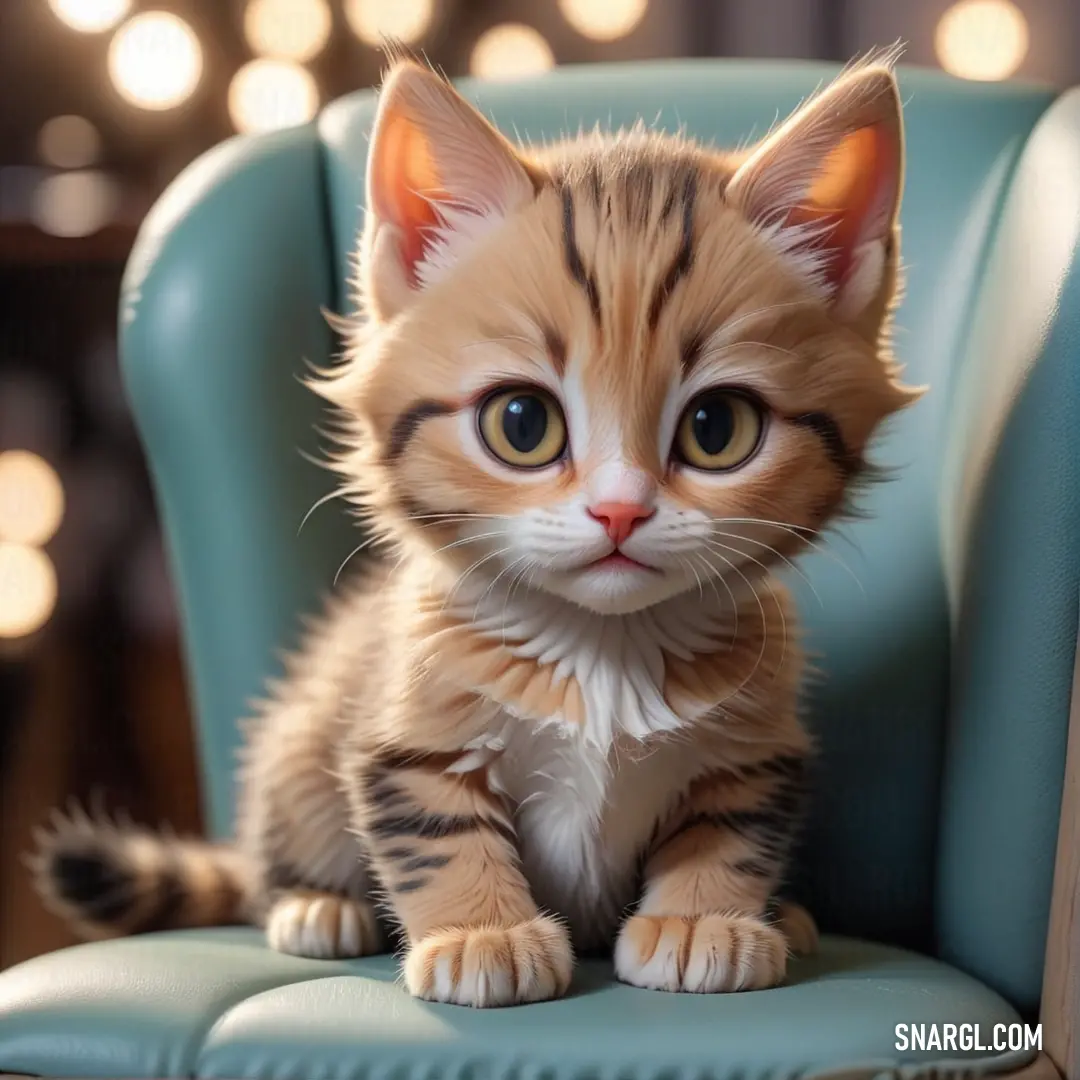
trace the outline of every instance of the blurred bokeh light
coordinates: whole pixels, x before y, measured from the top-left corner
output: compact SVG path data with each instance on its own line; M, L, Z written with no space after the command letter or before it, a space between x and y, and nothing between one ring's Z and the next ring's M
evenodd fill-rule
M40 129L38 140L38 150L43 161L52 166L66 169L87 167L97 161L101 148L101 138L95 126L86 118L76 115L61 115L48 120Z
M76 171L57 174L44 179L34 193L33 218L39 228L50 235L69 238L90 236L107 225L119 206L120 198L116 183L104 173L96 171Z
M535 28L519 23L506 23L491 28L478 39L470 58L470 69L474 75L485 79L505 81L535 74L551 69L555 63L553 51L545 38Z
M942 67L951 74L971 80L989 81L1006 79L1015 74L1026 55L1029 47L1029 29L1024 14L1009 0L961 0L944 13L938 24L935 36L935 48Z
M180 105L193 94L202 76L203 64L202 48L196 35L188 24L171 12L155 11L139 15L126 22L117 32L110 45L108 61L109 73L116 88L124 99L141 108L149 110L166 110Z
M254 52L265 57L303 62L311 60L325 48L332 30L332 14L326 0L250 0L245 10L244 31L248 43Z
M319 92L313 76L303 67L290 61L269 59L257 59L246 64L233 78L228 95L230 117L238 131L245 133L259 133L304 124L313 118L319 106Z
M46 544L55 534L63 518L65 502L63 487L59 477L51 465L38 455L25 450L11 450L0 454L0 540L38 546Z
M639 25L648 7L648 0L559 0L559 8L567 22L578 32L584 36L597 41L612 41L628 35Z
M344 11L348 23L353 32L364 42L371 45L380 46L388 39L412 45L428 32L434 19L435 10L433 0L345 0Z
M50 617L57 602L57 579L55 569L49 557L38 548L0 540L0 638L17 639L30 635L42 627Z
M131 6L131 0L49 0L49 5L57 16L72 29L86 33L98 33L111 29L127 14ZM3 0L5 4L11 0Z

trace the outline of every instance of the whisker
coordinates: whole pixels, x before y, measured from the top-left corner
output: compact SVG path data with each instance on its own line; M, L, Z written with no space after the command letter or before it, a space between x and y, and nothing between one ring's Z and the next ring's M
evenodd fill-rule
M772 674L774 679L778 676L786 658L786 651L789 638L785 611L773 587L771 576L767 576L763 582L774 602L781 622L782 641L780 657L776 667Z
M506 530L497 530L499 531L488 532L462 538L437 548L432 554L437 555L449 550L466 545L473 542L479 542L483 540L505 537L507 534Z
M514 593L522 580L525 580L526 589L532 588L532 578L537 568L535 560L527 564L524 574L517 577L512 581L508 599L512 599Z
M790 559L777 549L758 539L744 536L738 534L720 531L716 531L712 535L751 543L765 550L785 563L808 587L820 605L824 610L824 604L821 597L807 575Z
M820 535L820 530L805 526L799 526L786 522L768 519L745 517L734 517L726 516L718 518L709 519L713 524L733 523L743 523L773 526L803 537L811 537Z
M733 524L750 524L776 528L798 537L813 550L836 563L851 577L864 596L866 590L858 576L848 563L829 547L812 538L821 535L821 531L784 522L755 518L726 517L710 519L710 524L716 525Z
M703 362L719 358L729 352L738 348L752 347L765 351L773 352L792 357L798 357L798 352L770 343L751 340L739 340L710 348L706 347L701 353L701 358Z
M699 593L699 600L704 601L704 589L703 582L692 562L687 558L682 556L678 556L679 562L690 569L694 576L697 582Z
M734 690L724 699L725 701L736 695L750 682L764 658L767 649L768 639L768 624L761 599L749 578L730 560L717 552L713 553L731 570L737 574L745 583L758 606L763 634L763 639L759 653L750 672ZM726 576L721 574L721 581Z
M488 338L478 339L462 344L463 349L510 343L524 345L536 351L539 347L537 342L523 335L507 333Z
M480 607L487 596L491 594L498 582L503 576L509 572L528 556L523 554L502 568L489 583L477 601L470 622L476 622L479 612ZM503 625L504 641L505 644L505 621ZM505 605L504 607L504 621L505 619Z
M737 554L760 568L763 572L762 582L772 597L780 617L783 636L781 655L777 671L782 666L786 653L786 647L788 639L786 617L778 596L772 586L767 566L751 556L735 548L721 544L717 541L711 541L709 545ZM746 576L741 573L735 564L725 560L747 583L757 598L760 606L760 599L753 585ZM765 626L765 613L762 605L761 612L764 628ZM764 641L762 652L764 654ZM767 636L767 630L763 636Z
M812 302L807 300L797 300L764 306L750 311L729 322L723 324L719 331L721 335L729 334L739 326L755 318L777 311L791 308L811 306Z
M332 490L317 500L306 513L300 523L297 530L297 536L299 536L308 520L317 509L329 502L337 498L343 497L346 493L346 488Z
M525 565L521 570L517 572L511 580L507 595L504 600L504 605L501 619L502 639L504 647L506 646L507 618L507 614L509 603L517 584L523 576L529 569L531 565L528 561L529 557L527 554L520 557L509 565L512 567L524 561Z
M381 535L375 535L355 547L345 558L335 573L333 580L333 587L337 586L340 577L345 568L354 556L371 546L390 542L389 538Z
M458 590L468 577L472 573L487 562L500 556L511 550L511 545L506 546L489 553L469 566L463 574L458 577L449 592L440 610L441 615L453 599Z
M471 542L476 542L503 537L507 535L504 529L499 531L482 534L473 537L465 537L436 549L432 554L436 556L448 550L466 545ZM470 572L474 570L486 560L482 558L467 569L457 582L446 599L441 610L445 610L458 586L463 582ZM429 568L428 589L431 588L436 570L433 557ZM511 549L507 547L500 550L497 554ZM475 621L475 610L472 620Z
M441 512L407 515L405 519L411 521L432 520L461 520L494 519L505 520L515 516L507 514L473 513L460 512Z
M723 575L718 575L701 553L692 553L692 557L700 559L706 571L706 577L714 592L719 606L723 609L724 603L717 587L718 580L724 587L728 594L731 604L731 608L733 615L733 629L729 648L733 648L738 639L739 607L731 588Z

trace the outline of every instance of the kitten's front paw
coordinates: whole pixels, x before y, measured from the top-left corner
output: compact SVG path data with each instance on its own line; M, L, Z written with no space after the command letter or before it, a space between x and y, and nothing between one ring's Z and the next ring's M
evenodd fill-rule
M266 916L267 943L278 952L317 959L354 958L378 952L383 944L374 908L370 903L330 893L297 890L285 893L274 902Z
M404 964L405 983L412 995L433 1001L483 1007L497 1007L545 1000L563 995L570 984L573 956L568 932L561 923L549 917L541 916L505 929L489 927L458 927L439 930L421 939L410 948Z
M710 914L698 917L632 916L622 927L615 947L615 969L620 980L642 988L679 992L710 993L762 989L780 984L786 971L787 941L778 929L750 916Z

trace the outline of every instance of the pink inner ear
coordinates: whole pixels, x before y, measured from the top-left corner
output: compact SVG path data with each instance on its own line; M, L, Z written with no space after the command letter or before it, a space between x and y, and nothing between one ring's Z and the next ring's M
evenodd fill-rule
M379 217L393 225L399 232L399 252L409 285L417 287L417 267L424 257L434 229L440 223L435 204L440 197L445 197L423 134L406 117L388 117L380 134L379 145L379 160L374 163L371 198L372 208Z
M882 123L859 128L847 136L829 153L818 176L803 202L789 213L788 221L790 225L816 227L814 244L825 255L827 276L834 283L842 282L850 267L855 249L869 240L884 237L890 227L898 180L899 150L891 132Z

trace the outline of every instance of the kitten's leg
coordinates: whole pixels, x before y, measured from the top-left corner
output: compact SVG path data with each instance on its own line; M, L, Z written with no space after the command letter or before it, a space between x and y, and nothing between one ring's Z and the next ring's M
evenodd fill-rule
M719 772L698 780L661 834L645 865L645 890L635 914L623 925L615 948L615 965L619 978L634 985L671 991L712 992L759 989L775 985L784 978L789 944L784 932L769 916L769 902L779 885L800 801L802 760L780 755L739 777ZM794 911L787 911L789 928L800 933L800 944L808 944L813 936L805 924L796 926ZM807 912L797 909L811 924Z
M451 773L456 754L384 753L359 765L354 773L357 822L392 911L407 935L408 949L404 965L405 982L412 994L429 1000L477 1006L498 1006L542 1000L562 995L569 985L573 959L568 932L562 923L540 913L521 870L513 824L501 800L489 790L483 772Z
M271 948L283 953L319 959L347 958L358 957L381 951L382 937L375 911L370 901L325 891L295 889L282 892L272 901L265 917L267 941Z
M351 828L348 802L334 778L338 702L335 696L310 695L298 701L280 702L269 714L248 747L242 772L238 840L259 870L256 922L265 927L268 945L281 952L319 959L358 957L380 951L385 944L370 896L371 882L363 849Z

